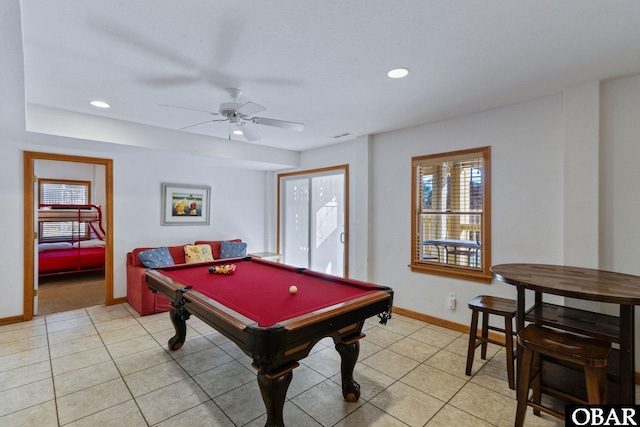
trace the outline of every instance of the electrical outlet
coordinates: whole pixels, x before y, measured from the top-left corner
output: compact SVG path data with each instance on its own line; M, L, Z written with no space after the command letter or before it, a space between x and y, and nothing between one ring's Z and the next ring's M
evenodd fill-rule
M456 307L456 294L452 292L452 293L449 294L448 305L449 309L453 311Z

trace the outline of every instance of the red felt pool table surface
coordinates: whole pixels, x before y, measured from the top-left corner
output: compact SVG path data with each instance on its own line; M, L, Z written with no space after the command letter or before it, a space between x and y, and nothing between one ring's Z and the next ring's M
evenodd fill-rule
M353 299L379 291L380 287L368 283L334 277L307 270L302 271L293 267L262 260L253 259L249 263L241 259L232 261L236 266L235 272L231 275L210 273L208 270L211 265L220 265L220 262L156 269L169 278L202 294L255 321L261 327L269 327L279 322L312 312L321 311ZM288 290L292 286L297 286L297 293L293 294Z

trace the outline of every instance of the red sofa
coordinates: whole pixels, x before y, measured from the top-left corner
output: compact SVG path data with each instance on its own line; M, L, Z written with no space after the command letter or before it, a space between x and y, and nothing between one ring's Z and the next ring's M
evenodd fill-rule
M149 289L146 280L146 272L148 268L143 265L138 256L138 253L152 248L136 248L127 254L126 266L127 270L127 299L130 305L141 315L145 315L168 311L170 308L170 301L165 297L159 294L152 293ZM175 264L185 264L184 245L167 246ZM197 241L193 244L210 244L214 259L219 259L222 240L218 241ZM226 240L232 242L241 242L241 238L240 239Z

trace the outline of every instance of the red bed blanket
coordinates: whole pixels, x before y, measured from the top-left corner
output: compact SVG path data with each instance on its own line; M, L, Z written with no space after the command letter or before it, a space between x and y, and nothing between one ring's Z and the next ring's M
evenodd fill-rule
M55 250L39 252L39 260L38 269L40 275L53 273L70 272L99 269L104 268L105 262L105 248L73 248L69 249Z

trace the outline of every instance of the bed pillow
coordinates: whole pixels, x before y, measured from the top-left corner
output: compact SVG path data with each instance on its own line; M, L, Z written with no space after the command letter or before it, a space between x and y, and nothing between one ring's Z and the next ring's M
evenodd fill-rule
M103 248L107 245L104 241L97 239L93 239L95 240L89 240L81 241L73 243L73 248Z
M184 245L185 262L186 264L195 263L213 261L214 259L212 253L211 246L207 244L201 244L197 245Z
M244 242L237 242L223 241L221 244L221 249L220 258L222 259L227 258L231 258L246 257L246 252L247 244Z
M167 247L163 245L163 247L156 248L144 251L138 253L138 256L143 265L148 268L154 268L172 265L174 265L174 262Z
M42 243L38 245L38 250L39 252L55 250L62 250L71 249L73 245L69 242L54 242L52 243Z

